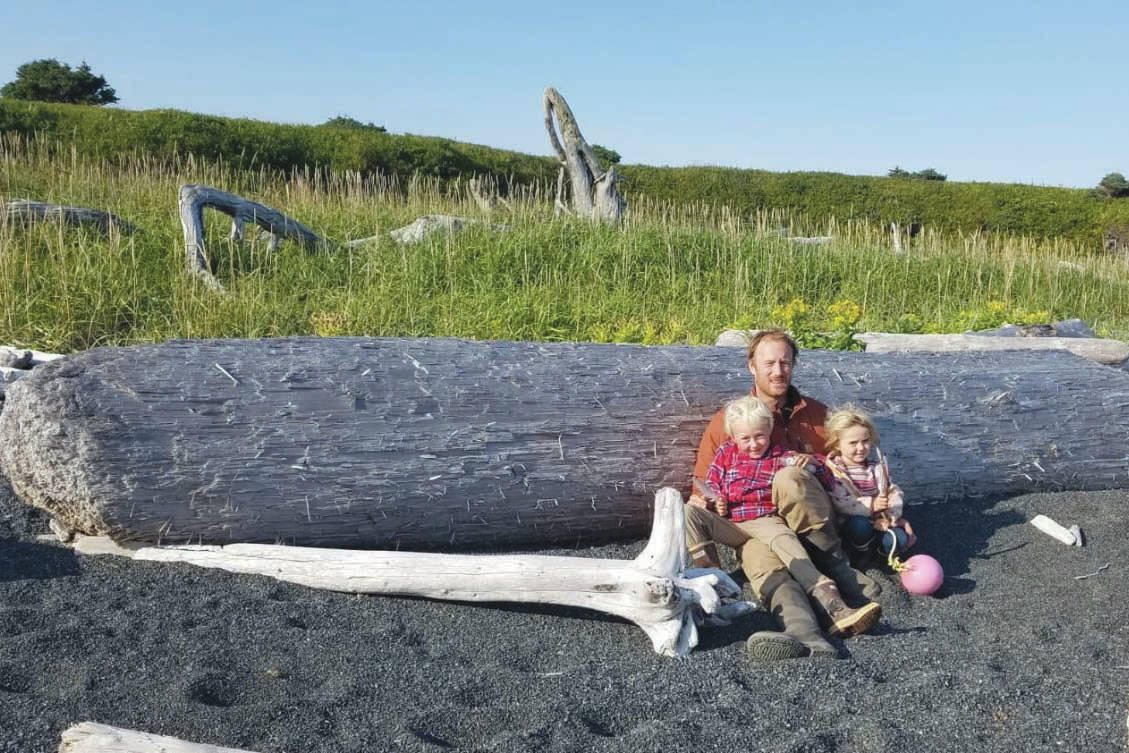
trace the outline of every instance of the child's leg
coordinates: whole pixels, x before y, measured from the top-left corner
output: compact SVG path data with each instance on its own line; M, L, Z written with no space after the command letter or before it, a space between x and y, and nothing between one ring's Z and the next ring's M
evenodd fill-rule
M886 531L881 533L878 543L878 551L884 556L888 556L892 547L896 554L905 551L908 547L908 535L905 530L899 527L891 527Z
M796 535L778 515L769 515L736 524L751 537L767 545L776 556L785 566L791 576L809 593L823 582L831 583L830 579L819 572L810 559L806 551Z
M717 554L716 544L720 543L738 550L750 537L733 522L703 508L688 504L684 505L686 525L687 544L693 568L720 568L720 561Z
M845 519L840 529L841 537L848 548L858 551L866 550L874 541L876 533L872 521L869 517L860 515L852 515Z

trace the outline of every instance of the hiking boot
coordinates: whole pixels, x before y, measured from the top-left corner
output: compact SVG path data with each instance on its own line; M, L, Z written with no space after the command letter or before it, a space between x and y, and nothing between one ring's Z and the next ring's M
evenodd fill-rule
M841 544L839 537L833 532L833 528L829 524L821 528L804 534L800 537L818 569L833 580L843 596L852 603L875 601L882 591L881 586L871 577L853 568Z
M801 641L784 633L771 631L758 631L749 637L746 643L746 652L751 658L762 661L771 661L807 657L810 651Z
M834 583L824 582L811 591L811 598L815 605L815 611L832 636L851 636L863 633L871 629L881 617L881 606L874 602L869 602L858 608L848 607Z
M713 541L709 541L692 547L689 550L691 562L691 567L699 569L721 569L720 559L716 545Z
M838 658L839 654L836 648L826 640L820 630L807 597L798 583L789 579L774 590L765 601L771 605L771 613L782 621L785 635L803 645L807 656L814 658Z

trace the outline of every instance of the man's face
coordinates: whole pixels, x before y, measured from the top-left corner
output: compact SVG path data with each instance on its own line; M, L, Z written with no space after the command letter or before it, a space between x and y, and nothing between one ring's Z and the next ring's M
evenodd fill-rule
M758 344L749 365L750 370L754 378L757 394L761 396L776 399L783 398L792 382L793 361L792 350L788 343L782 340L765 340Z

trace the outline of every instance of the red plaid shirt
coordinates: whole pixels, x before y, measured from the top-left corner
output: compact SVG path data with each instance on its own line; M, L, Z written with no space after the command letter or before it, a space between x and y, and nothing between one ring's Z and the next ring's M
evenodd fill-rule
M781 445L773 444L758 458L740 452L733 440L727 440L718 449L707 473L707 485L728 503L728 513L726 517L736 522L754 519L775 513L776 508L772 501L772 484L775 474L781 469L790 465L789 461L794 453ZM816 464L814 475L826 489L830 490L835 482L824 464Z

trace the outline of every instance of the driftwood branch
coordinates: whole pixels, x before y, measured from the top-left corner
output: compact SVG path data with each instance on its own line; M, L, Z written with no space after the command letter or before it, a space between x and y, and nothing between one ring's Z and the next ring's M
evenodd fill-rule
M63 731L58 753L253 753L245 750L189 742L175 738L120 728L92 722L82 722Z
M488 214L500 208L506 209L512 212L514 207L509 200L500 196L496 180L491 177L474 176L467 182L467 193L484 212Z
M992 337L975 334L906 334L869 332L855 335L855 339L864 343L867 353L919 352L925 353L1013 351L1017 350L1036 351L1064 350L1095 362L1110 365L1120 364L1129 359L1129 344L1118 340L1076 337Z
M279 238L293 239L309 250L322 250L330 247L331 243L295 220L270 207L215 188L196 184L184 184L179 189L179 213L183 231L187 270L198 276L210 287L222 290L222 286L212 275L205 246L203 212L204 208L213 208L232 217L231 240L242 239L246 221L256 224L271 234L270 249L275 249Z
M133 559L168 562L182 562L239 573L264 575L314 588L346 592L420 597L452 601L533 603L585 608L617 616L635 623L648 634L657 653L669 656L684 656L698 643L697 625L708 617L723 621L756 608L751 602L722 603L739 598L741 590L725 573L715 570L687 570L683 501L676 489L664 488L656 494L652 533L645 550L633 561L540 555L452 555L406 552L373 552L247 544L218 547L200 546L141 548Z
M20 220L28 222L49 221L59 221L69 225L91 225L107 235L113 232L129 235L135 231L136 227L113 214L103 210L52 204L24 199L7 201L3 206L2 214L6 221Z
M558 176L556 203L558 212L569 211L579 216L607 223L617 223L622 217L627 205L618 190L619 177L612 166L605 172L595 153L583 137L575 118L567 103L557 90L549 86L544 93L545 123L551 144L561 163L561 171ZM571 208L566 207L564 199L564 175L566 170L569 178ZM560 137L556 131L559 122Z

